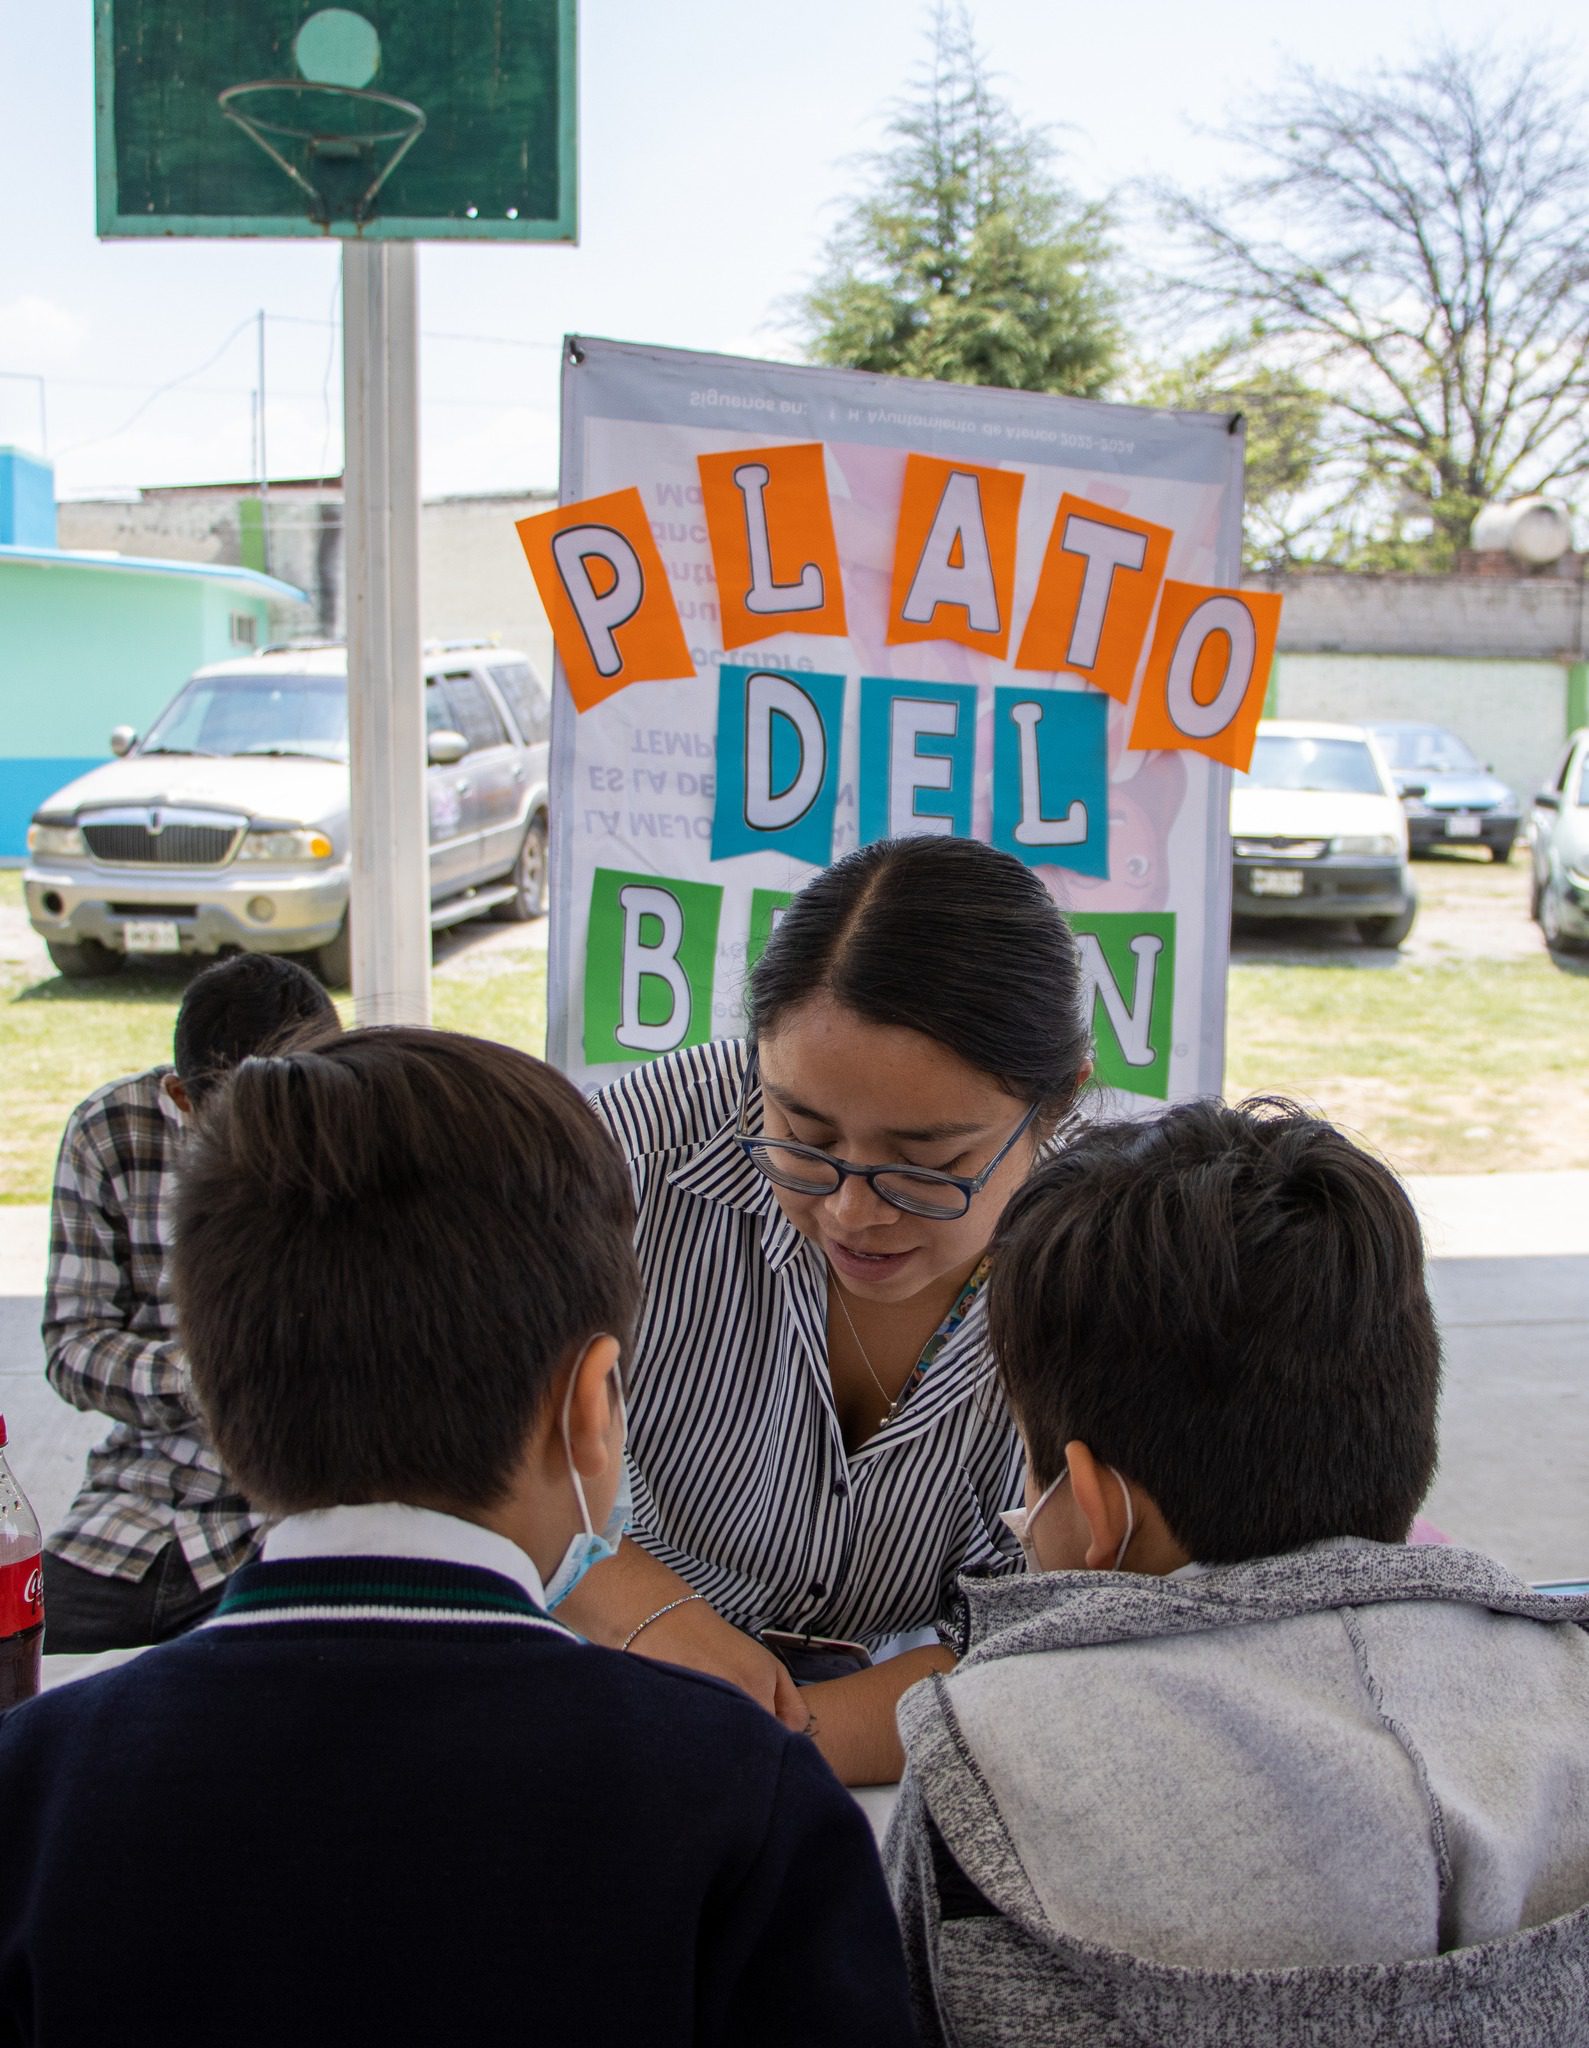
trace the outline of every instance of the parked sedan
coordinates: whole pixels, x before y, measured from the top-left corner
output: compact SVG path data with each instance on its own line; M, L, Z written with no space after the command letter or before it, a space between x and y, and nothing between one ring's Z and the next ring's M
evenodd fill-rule
M1233 854L1233 914L1237 917L1304 917L1352 920L1369 945L1398 948L1411 930L1417 902L1408 874L1408 828L1384 758L1364 728L1296 721L1260 722L1249 770L1235 778L1231 799Z
M1529 823L1529 842L1531 862L1531 910L1552 950L1589 951L1589 726L1571 735L1552 782L1536 795Z
M1411 852L1416 855L1440 844L1483 844L1495 862L1509 861L1521 820L1517 795L1485 766L1456 734L1434 725L1406 721L1374 722L1369 726L1386 757L1407 814Z

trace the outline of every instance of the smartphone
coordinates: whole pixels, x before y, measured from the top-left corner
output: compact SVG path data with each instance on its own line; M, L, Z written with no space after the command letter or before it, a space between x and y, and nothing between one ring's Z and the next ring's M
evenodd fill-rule
M758 1639L781 1660L800 1686L848 1676L872 1666L871 1656L863 1645L842 1639L823 1638L797 1632L763 1629Z

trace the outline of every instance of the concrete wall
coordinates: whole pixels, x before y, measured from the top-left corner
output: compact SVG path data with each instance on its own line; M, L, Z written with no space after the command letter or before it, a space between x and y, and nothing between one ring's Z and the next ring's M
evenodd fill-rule
M3 706L4 753L0 755L0 860L16 860L25 853L26 828L33 811L64 782L109 758L108 735L114 724L129 723L144 731L194 668L244 651L231 634L234 614L251 617L261 643L268 629L266 602L212 580L107 567L93 562L48 564L0 560L0 702Z
M452 639L484 634L526 652L544 679L551 680L552 633L515 529L515 522L556 502L553 493L519 495L439 499L423 506L421 541L421 620L425 638Z
M287 483L271 486L266 520L260 521L258 495L240 486L149 491L132 500L74 501L60 506L61 546L168 558L233 563L269 571L309 593L308 609L282 607L272 614L272 638L312 632L331 639L345 636L343 516L340 485ZM549 679L552 653L551 633L514 528L516 520L555 503L555 493L524 493L432 500L421 509L421 629L427 639L454 639L482 635L524 650Z
M1524 658L1564 661L1583 658L1589 647L1589 584L1580 576L1545 575L1513 578L1327 572L1253 578L1253 587L1279 590L1285 598L1279 645L1282 651Z
M61 547L153 558L235 565L267 571L309 594L309 606L273 605L268 639L307 633L339 638L343 630L341 498L337 487L286 485L271 492L267 521L260 521L257 495L235 486L145 492L135 499L63 501L58 510Z
M1361 722L1371 719L1413 719L1452 729L1515 790L1525 805L1553 767L1569 726L1568 666L1562 662L1288 652L1279 655L1266 709L1271 716Z

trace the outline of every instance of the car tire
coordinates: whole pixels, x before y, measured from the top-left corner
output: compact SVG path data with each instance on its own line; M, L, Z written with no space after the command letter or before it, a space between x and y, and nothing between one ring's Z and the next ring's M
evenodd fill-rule
M1554 881L1547 878L1540 893L1539 921L1547 949L1554 953L1577 954L1589 951L1589 942L1564 932L1561 924L1559 891Z
M1376 948L1398 949L1410 933L1416 917L1417 907L1416 901L1410 901L1402 912L1392 915L1357 919L1357 926L1362 942Z
M496 920L515 923L531 921L544 915L547 907L548 828L545 812L537 812L530 820L510 877L515 892L511 898L493 907L491 914Z
M348 990L352 984L350 920L346 915L335 937L317 950L316 963L320 978L327 987L334 990Z
M1542 883L1537 869L1531 861L1529 896L1529 917L1538 924L1541 918L1542 892Z
M1494 841L1486 842L1491 861L1497 864L1508 864L1513 856L1515 841L1508 841L1503 845Z
M53 964L61 976L71 980L85 980L111 977L125 970L127 959L125 952L109 947L93 938L77 942L46 940L46 949Z

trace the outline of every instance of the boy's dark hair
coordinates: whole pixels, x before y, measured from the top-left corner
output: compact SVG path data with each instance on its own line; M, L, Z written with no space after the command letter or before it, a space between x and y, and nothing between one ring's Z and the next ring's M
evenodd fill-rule
M946 835L876 841L847 854L806 885L785 910L750 979L751 1037L771 1036L783 1016L822 991L870 1022L912 1029L940 1043L1017 1098L1058 1114L1071 1107L1090 1048L1079 948L1049 893L1029 867L981 841Z
M244 1060L208 1101L190 1136L177 1191L173 1286L195 1385L224 1464L250 1498L277 1513L373 1500L488 1507L502 1498L559 1368L600 1333L627 1344L640 1296L629 1179L622 1156L579 1091L551 1067L519 1051L458 1034L397 1027L355 1031L308 1050Z
M179 1007L174 1034L174 1065L192 1103L199 1104L228 1070L245 1057L271 1048L310 1025L335 1026L336 1012L332 1000L316 978L295 961L265 954L241 953L217 962L199 973L189 985Z
M1234 1108L1209 1100L1178 1105L1155 1119L1089 1128L1012 1197L997 1231L988 1293L990 1333L1007 1397L1025 1436L1035 1480L1045 1485L1064 1468L1064 1444L1076 1438L1152 1496L1179 1545L1207 1564L1282 1553L1330 1537L1403 1541L1435 1471L1440 1355L1416 1214L1393 1173L1331 1126L1285 1101L1262 1099Z

